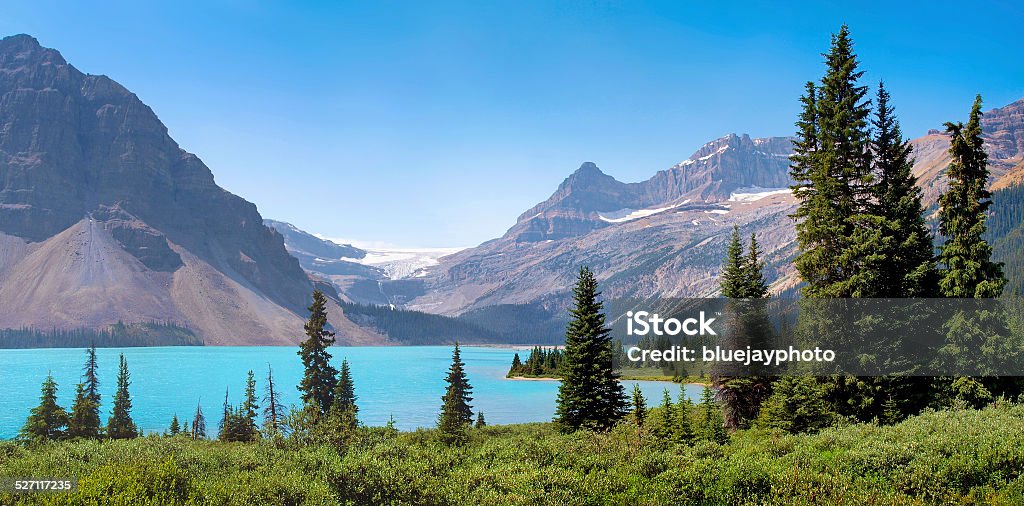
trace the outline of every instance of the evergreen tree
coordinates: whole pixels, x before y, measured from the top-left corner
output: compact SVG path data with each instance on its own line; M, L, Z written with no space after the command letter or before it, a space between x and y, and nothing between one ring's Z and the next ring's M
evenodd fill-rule
M714 374L713 378L724 412L725 425L731 428L744 427L757 416L761 404L769 395L772 379L764 376L734 376ZM722 294L735 299L763 299L769 296L768 285L763 273L765 263L760 259L761 251L754 234L751 235L748 251L744 256L739 240L738 232L734 230L733 242L726 254L727 261L736 272L734 281L722 275ZM755 348L767 346L771 332L771 326L764 304L755 300L747 301L742 300L729 304L732 326L732 334L738 339ZM732 284L733 288L726 290L726 286Z
M898 298L913 297L930 297L936 294L938 280L933 257L933 239L925 221L921 192L913 172L912 146L902 135L899 123L890 104L890 96L883 84L879 83L875 116L872 122L874 133L871 146L876 180L873 190L876 214L884 220L884 225L880 230L884 237L882 243L886 248L884 255L888 260L883 266L874 295L878 297Z
M475 428L479 429L482 428L486 426L486 422L483 411L478 411L477 416L475 424Z
M88 393L87 389L83 383L79 383L76 388L76 394L72 409L68 426L68 436L72 438L84 438L95 439L99 437L99 419L98 408L93 399Z
M761 257L761 251L754 232L751 236L747 255L742 264L742 293L738 295L742 298L764 298L769 296L768 284L764 274L765 265Z
M356 404L356 395L354 391L354 383L347 360L343 360L337 381L333 393L333 398L331 410L331 415L342 430L350 430L356 428L358 421L357 417L358 407Z
M39 405L30 410L30 415L19 434L20 438L42 440L54 440L63 439L66 434L65 430L69 422L69 417L65 409L57 404L57 396L58 386L52 375L48 374L42 385Z
M760 412L759 424L768 428L780 429L790 433L815 432L832 424L837 418L834 410L826 403L822 385L814 377L786 376L777 381L773 387L774 391L772 395L765 403Z
M264 429L270 436L280 434L280 423L284 413L284 408L276 388L272 372L272 368L268 362L267 383L265 389L263 420L264 424Z
M522 373L523 365L520 357L517 351L514 356L512 362L508 375L509 377L517 375Z
M121 353L119 361L119 371L117 379L117 388L114 398L112 411L107 423L107 435L112 439L130 439L138 436L138 430L131 416L132 402L128 388L130 384L130 376L125 357Z
M800 116L791 174L796 181L793 190L800 203L795 214L799 252L794 264L806 284L802 292L809 297L838 297L865 296L873 277L865 265L872 266L880 261L875 250L863 244L872 240L875 223L869 218L871 177L868 122L869 102L864 100L867 88L857 83L864 72L859 71L848 29L845 24L833 38L830 51L825 55L827 68L820 87L808 83L806 96L802 100L804 110Z
M694 440L695 435L691 420L691 413L693 409L692 402L685 395L685 390L681 387L678 401L676 407L676 421L674 433L676 441L683 444L689 444Z
M459 444L464 443L466 438L465 430L472 422L473 412L470 404L472 388L468 381L464 369L465 365L462 361L459 347L457 342L454 347L451 366L445 380L447 384L446 392L442 399L443 403L441 413L438 420L438 428L444 440L450 444Z
M667 388L663 392L663 397L659 412L659 424L652 430L657 438L665 442L672 441L676 435L677 418L670 394Z
M299 354L302 360L305 372L298 388L302 393L301 397L305 405L313 407L321 414L327 414L330 408L332 393L335 384L337 372L330 364L331 355L326 348L334 343L334 333L326 329L327 322L326 303L326 298L321 291L315 290L313 294L313 302L309 308L310 316L304 327L307 338L300 345Z
M95 439L99 437L101 432L99 380L97 374L97 368L96 349L94 345L86 350L87 358L83 371L83 383L79 385L76 391L76 397L72 407L72 412L68 432L69 437L75 437Z
M598 300L599 295L597 282L593 274L587 267L582 267L573 294L574 304L567 329L562 362L562 381L559 388L555 421L562 430L570 431L582 428L605 430L611 427L625 414L627 403L624 391L613 368L612 346L609 329L605 325L606 318L603 309L603 303Z
M722 296L728 298L742 298L746 292L746 262L743 257L743 253L738 226L734 225L730 241L727 249L725 263L722 268L720 286Z
M705 386L701 398L701 406L703 413L701 431L701 435L703 439L723 444L728 441L728 436L724 428L721 410L717 403L715 402L712 390L709 386Z
M204 416L201 409L201 403L197 403L197 407L191 427L191 436L193 440L206 439L206 425Z
M224 399L222 407L222 416L218 426L218 432L217 437L221 440L225 440L229 439L229 433L231 429L231 422L232 408L229 402L229 387L226 387Z
M169 435L174 436L179 434L181 430L180 424L175 412L173 416L169 429Z
M640 389L638 384L634 384L632 395L633 414L634 420L638 428L638 429L642 428L645 422L647 413L646 401Z
M252 441L257 439L259 434L256 420L259 407L256 397L256 385L253 370L248 371L244 400L240 408L242 416L242 440L247 441Z
M1006 283L1001 264L991 262L991 247L983 237L986 230L986 212L991 203L991 194L986 188L988 179L987 156L983 148L981 122L981 96L977 95L967 124L946 122L947 133L951 135L950 154L952 159L946 173L949 181L949 190L940 196L939 231L947 240L940 247L941 278L939 283L942 294L947 297L968 298L991 298L1000 296Z

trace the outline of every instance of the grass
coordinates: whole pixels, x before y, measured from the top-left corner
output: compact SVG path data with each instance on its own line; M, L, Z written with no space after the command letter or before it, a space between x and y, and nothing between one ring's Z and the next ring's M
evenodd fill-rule
M701 441L691 446L669 445L625 422L609 434L588 433L560 434L548 423L475 428L466 447L448 447L438 442L433 431L402 433L381 428L362 428L345 448L317 446L294 448L282 443L226 443L154 436L130 441L69 441L27 447L11 442L0 443L0 476L79 477L79 488L71 494L0 495L0 504L403 504L562 505L619 504L1024 504L1024 405L1003 405L978 411L960 410L926 413L890 427L860 424L829 429L814 435L787 435L757 430L738 432L727 445Z

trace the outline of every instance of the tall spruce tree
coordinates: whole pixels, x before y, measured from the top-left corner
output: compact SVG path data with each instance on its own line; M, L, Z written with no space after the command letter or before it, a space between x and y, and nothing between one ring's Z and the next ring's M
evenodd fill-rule
M193 440L205 439L207 435L206 430L205 416L203 414L201 408L201 401L197 405L197 406L191 426L191 436Z
M171 423L169 427L169 435L173 436L179 434L181 430L181 426L175 412L172 418Z
M76 388L76 393L71 412L68 428L68 436L72 438L82 438L95 439L99 437L99 407L88 394L84 383L79 383Z
M720 290L723 297L730 298L743 298L746 291L745 285L746 267L738 226L734 226L726 252L726 256L720 277Z
M632 411L635 424L636 423L638 430L643 427L646 420L647 410L646 401L638 384L634 384L631 401L632 405Z
M762 253L755 234L751 233L747 255L742 264L743 268L743 289L742 298L752 298L756 299L765 298L769 296L768 283L764 275L765 264L761 257Z
M986 230L986 212L991 203L991 194L987 189L988 170L986 153L983 148L981 121L981 96L977 95L967 124L946 122L947 133L951 135L950 154L952 159L946 173L949 181L949 189L940 196L939 229L946 242L940 246L941 278L939 284L942 296L960 298L991 298L1000 296L1006 283L1002 270L1002 265L991 261L992 248L983 237Z
M273 376L271 365L268 362L267 382L265 388L263 419L264 429L268 435L273 436L281 433L280 423L284 414L284 407L277 390Z
M117 378L117 387L114 398L112 411L107 423L107 436L113 439L130 439L138 436L138 430L131 416L132 402L128 388L131 382L126 360L123 353L119 359L119 372Z
M222 406L222 415L218 427L218 432L217 437L221 440L228 440L230 437L232 417L232 407L229 402L229 387L226 387L225 394Z
M446 392L442 399L443 403L438 420L438 429L444 440L450 444L463 444L466 439L466 429L472 421L473 413L472 406L470 405L472 388L465 373L465 365L461 358L459 344L455 343L452 358L452 363L445 380L447 384Z
M874 134L871 145L875 183L873 187L876 214L884 220L880 231L883 236L884 255L887 260L882 266L874 296L889 298L930 297L937 295L937 276L933 252L933 239L925 220L921 191L913 174L912 148L908 140L904 139L887 91L880 81L878 88L873 126Z
M240 420L241 424L242 440L248 441L252 441L257 439L259 435L257 422L256 420L259 407L256 395L256 385L253 371L249 370L247 376L246 388L243 402L240 408L242 419Z
M331 356L328 349L335 341L333 332L326 329L327 324L326 297L320 290L314 290L313 295L313 303L309 306L310 316L304 327L307 338L301 343L298 353L302 360L305 373L297 388L302 392L301 398L306 406L316 409L321 414L327 414L330 408L333 389L335 385L337 370L330 365Z
M96 349L94 345L86 350L87 358L83 371L82 383L78 387L72 409L71 418L67 434L72 437L96 439L101 435L100 401L99 384L97 370Z
M606 325L606 319L596 279L588 267L581 267L573 295L574 306L570 311L571 319L567 327L562 364L562 379L559 389L555 422L564 431L573 431L582 428L600 430L607 430L625 415L627 406L626 395L613 368L613 354L610 330Z
M726 263L735 274L730 278L723 274L721 282L723 296L734 299L747 299L733 302L728 305L732 323L731 330L737 339L736 345L746 344L756 348L763 348L768 344L771 328L765 305L757 300L769 297L768 285L763 273L764 265L756 236L752 233L746 255L739 241L738 231L734 229L732 242L726 252ZM717 389L717 396L722 405L726 427L734 429L748 426L757 416L762 402L770 395L772 378L764 376L746 376L713 374L713 381ZM726 285L732 285L727 291Z
M354 429L358 424L357 414L358 412L357 399L354 388L354 381L352 377L349 364L347 360L343 360L333 393L333 397L331 409L331 415L342 429Z
M41 387L40 404L30 410L30 415L19 434L20 438L39 440L56 440L63 439L66 434L65 430L69 422L69 417L65 409L57 404L57 398L58 386L52 375L48 374Z
M826 72L819 87L808 82L806 96L801 99L804 109L797 123L798 129L791 174L795 180L793 191L799 202L795 214L799 252L794 263L806 284L802 292L809 297L840 297L863 296L870 288L871 272L864 272L864 264L875 265L880 261L875 250L862 244L872 239L869 235L876 225L870 218L871 165L870 161L868 117L870 113L869 101L863 100L868 88L857 83L863 73L859 70L848 28L844 25L833 37L830 50L825 56Z

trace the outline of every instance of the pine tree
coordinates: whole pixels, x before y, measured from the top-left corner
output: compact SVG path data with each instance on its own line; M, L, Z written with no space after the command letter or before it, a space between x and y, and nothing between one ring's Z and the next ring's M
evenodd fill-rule
M333 399L331 409L331 415L343 430L347 430L354 429L358 424L357 414L359 409L356 403L356 395L354 391L354 383L347 360L343 360L337 381L333 393Z
M71 437L98 438L102 432L100 412L101 396L99 390L98 369L95 344L86 350L87 358L83 371L83 395L80 403L77 394L75 403L72 410L72 426L68 431L73 433Z
M571 319L567 327L562 364L562 380L559 388L555 421L564 432L582 428L602 430L607 430L625 415L627 403L625 393L613 368L612 346L609 329L605 324L606 320L596 279L588 267L582 267L579 273L578 281L573 292L574 306L571 310Z
M229 402L229 387L226 387L224 399L222 407L222 416L218 426L218 432L217 437L221 440L228 440L230 437L232 408Z
M668 388L663 390L663 397L659 415L659 423L654 429L654 434L661 440L666 442L674 440L676 435L675 431L677 427L677 419L674 406Z
M84 438L95 439L99 437L99 421L98 408L93 399L88 393L87 389L83 383L79 383L76 388L76 394L72 409L68 426L68 436L72 438Z
M197 403L197 407L191 427L191 436L193 440L206 439L206 425L204 416L201 409L201 403Z
M674 433L676 441L682 444L689 444L694 440L695 436L694 430L691 421L691 413L693 409L693 405L689 398L685 397L685 390L681 387L678 401L676 407L676 421Z
M988 179L987 156L983 148L981 121L981 96L977 95L966 126L961 123L946 123L947 132L951 137L950 154L952 159L946 173L949 180L949 190L939 197L940 232L947 240L940 247L941 278L939 283L942 294L947 297L968 298L992 298L1000 296L1007 281L1002 272L1002 265L991 261L991 247L983 237L986 230L986 212L991 203L991 194L986 188Z
M928 297L936 295L938 279L933 257L933 239L925 221L921 192L913 172L912 146L903 136L893 108L890 104L890 96L883 83L879 83L875 116L872 122L874 133L871 146L876 182L873 188L875 211L884 221L884 225L880 230L883 236L882 244L887 248L883 255L889 260L883 264L874 296L891 298Z
M265 389L263 420L264 426L264 430L271 436L280 434L280 423L281 419L284 414L284 408L276 388L272 372L272 368L268 362L267 383Z
M746 263L743 257L743 253L738 226L734 225L730 241L727 249L725 263L722 269L720 279L720 288L722 296L728 298L741 298L745 296L746 290L745 286L746 280Z
M638 429L642 428L646 420L647 410L646 401L640 389L638 384L634 384L632 395L633 417Z
M523 365L520 357L517 351L514 356L512 362L508 375L510 377L521 374L522 373Z
M438 420L438 428L444 440L450 444L463 444L466 438L465 429L472 422L473 412L470 402L472 389L464 370L465 365L462 361L459 347L457 342L454 347L451 366L445 380L447 384L446 392L442 399L443 403L441 413Z
M256 420L259 407L256 397L256 385L253 370L248 371L244 400L240 408L242 416L242 440L247 441L252 441L257 439L259 434Z
M721 411L715 400L710 386L705 386L701 398L701 407L703 411L702 425L701 435L703 439L723 444L728 441L728 436L725 431Z
M762 253L759 245L756 239L756 235L752 232L747 255L742 264L742 293L738 295L741 298L764 298L769 295L767 282L764 275L765 264L761 258Z
M171 423L169 427L169 435L174 436L179 434L181 430L180 424L175 412L173 416Z
M307 337L300 345L299 354L302 360L305 372L298 388L302 393L301 397L305 405L317 409L320 414L327 414L330 408L332 393L335 383L337 372L330 364L331 354L326 349L335 342L334 333L326 329L327 322L326 303L326 298L321 291L315 290L313 294L313 302L309 308L310 316L304 327Z
M19 434L20 438L29 439L57 440L63 439L66 434L65 430L69 422L69 417L65 409L57 404L57 396L58 386L52 375L48 374L42 385L39 405L30 410L30 415Z
M119 371L117 379L117 386L112 411L107 423L107 435L112 439L130 439L138 436L138 430L131 416L132 402L128 388L130 384L130 376L125 357L121 353L119 361Z
M713 378L725 415L725 425L731 428L744 427L757 416L761 404L770 393L771 378L762 376L733 376L714 374ZM747 254L743 255L738 233L734 231L733 243L726 255L726 262L734 265L736 281L722 275L722 294L734 299L764 299L769 295L767 282L763 273L765 263L760 259L761 251L754 234L751 235ZM739 339L756 349L767 345L772 330L764 304L756 300L742 300L729 304L730 313L733 317L732 333ZM735 287L727 291L725 287L730 284Z
M476 421L474 426L478 429L482 428L486 426L486 422L483 411L478 411Z
M809 297L840 297L863 296L871 281L870 270L863 272L864 264L873 265L882 260L872 256L878 253L862 243L871 240L870 200L871 174L868 125L869 103L863 99L868 88L857 83L864 72L859 71L848 29L845 24L833 38L830 51L825 55L827 69L820 88L808 83L806 96L802 100L804 110L800 116L791 174L797 182L792 189L800 203L795 214L799 252L794 264L806 284L802 292Z
M758 421L761 426L783 430L790 433L815 432L830 425L836 420L837 416L833 408L826 403L823 387L815 377L795 376L785 376L775 383L773 394L762 407Z

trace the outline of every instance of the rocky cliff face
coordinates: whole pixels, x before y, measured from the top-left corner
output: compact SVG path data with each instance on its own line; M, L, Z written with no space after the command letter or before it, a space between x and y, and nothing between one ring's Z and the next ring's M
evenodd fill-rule
M717 202L729 199L733 193L746 187L775 188L788 187L791 183L788 173L789 156L792 152L790 139L783 137L753 139L746 135L731 134L704 145L688 159L666 170L660 171L646 181L635 183L623 183L604 173L592 162L587 162L565 180L549 199L524 212L505 236L520 244L577 237L611 225L629 214L680 205L685 202Z
M56 50L41 47L33 37L22 35L0 39L0 236L20 253L0 263L0 326L77 327L159 319L178 322L195 330L212 343L292 343L301 337L301 317L313 286L297 261L286 253L280 234L264 225L255 205L216 186L211 171L194 155L181 150L154 113L133 94L108 77L84 74L69 64ZM42 311L31 307L52 307L47 298L62 301L75 311ZM77 257L71 264L50 255Z

